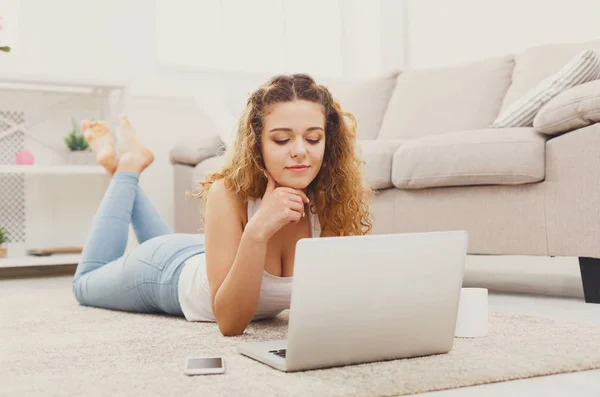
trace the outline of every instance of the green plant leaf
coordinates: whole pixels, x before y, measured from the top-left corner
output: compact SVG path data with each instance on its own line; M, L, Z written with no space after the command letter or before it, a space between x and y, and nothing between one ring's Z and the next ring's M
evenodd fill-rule
M2 228L0 228L0 245L6 242L7 242L8 238L7 232Z
M71 131L65 138L65 143L67 147L70 151L81 151L88 150L89 146L75 119L76 118L72 118L73 127Z

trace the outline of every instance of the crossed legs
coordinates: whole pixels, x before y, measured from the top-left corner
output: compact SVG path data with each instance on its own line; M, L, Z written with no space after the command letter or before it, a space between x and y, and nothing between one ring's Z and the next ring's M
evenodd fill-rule
M200 240L193 235L186 236L174 235L139 186L140 173L153 162L154 157L149 149L139 143L129 122L125 116L121 116L119 128L119 158L117 158L112 133L104 122L82 122L82 129L99 162L112 177L111 181L93 220L73 282L73 291L76 298L81 304L119 310L142 312L164 312L181 315L178 305L176 283L179 269L167 269L169 251L175 252L197 245L196 249L200 248ZM130 223L141 245L125 255Z

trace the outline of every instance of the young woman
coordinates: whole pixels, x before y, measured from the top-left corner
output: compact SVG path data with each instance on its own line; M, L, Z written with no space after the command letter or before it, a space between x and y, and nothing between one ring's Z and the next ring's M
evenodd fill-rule
M290 306L295 247L298 239L323 236L358 235L368 233L372 225L369 203L372 192L365 185L360 172L361 161L355 151L355 121L352 115L343 111L327 89L305 74L275 76L253 93L240 120L236 138L223 168L200 181L200 192L191 195L204 201L205 235L172 233L138 185L140 173L153 162L153 153L140 143L126 117L120 117L119 156L117 160L112 134L104 122L82 122L82 129L100 164L106 168L112 179L94 220L73 280L73 291L76 299L83 305L135 312L164 313L183 316L190 321L215 321L224 336L241 335L251 321L274 316ZM130 222L141 245L130 252L124 253Z

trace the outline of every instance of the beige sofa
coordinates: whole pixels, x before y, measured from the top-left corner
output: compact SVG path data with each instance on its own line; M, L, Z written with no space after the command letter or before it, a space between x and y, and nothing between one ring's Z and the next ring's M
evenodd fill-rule
M372 208L375 218L373 233L420 232L461 229L469 232L469 254L569 256L579 257L586 301L600 303L600 232L600 122L600 86L597 80L565 91L546 104L536 116L533 126L516 128L489 128L499 113L546 77L556 72L573 56L584 48L600 48L600 41L584 43L555 44L531 48L519 53L442 69L410 70L397 75L379 130L373 139L362 139L360 120L358 127L359 147L366 162L366 178L377 192ZM197 232L200 228L198 215L200 202L185 196L184 192L195 187L195 181L222 165L222 142L216 132L177 145L171 152L175 181L175 227L177 232Z

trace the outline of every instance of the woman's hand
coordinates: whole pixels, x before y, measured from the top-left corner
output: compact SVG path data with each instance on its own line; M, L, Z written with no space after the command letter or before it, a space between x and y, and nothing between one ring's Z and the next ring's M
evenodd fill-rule
M287 187L279 187L271 175L267 172L268 183L260 207L255 216L250 220L254 222L253 226L259 231L259 238L267 241L279 230L284 226L290 223L297 223L301 218L305 216L305 204L310 201L303 191Z

